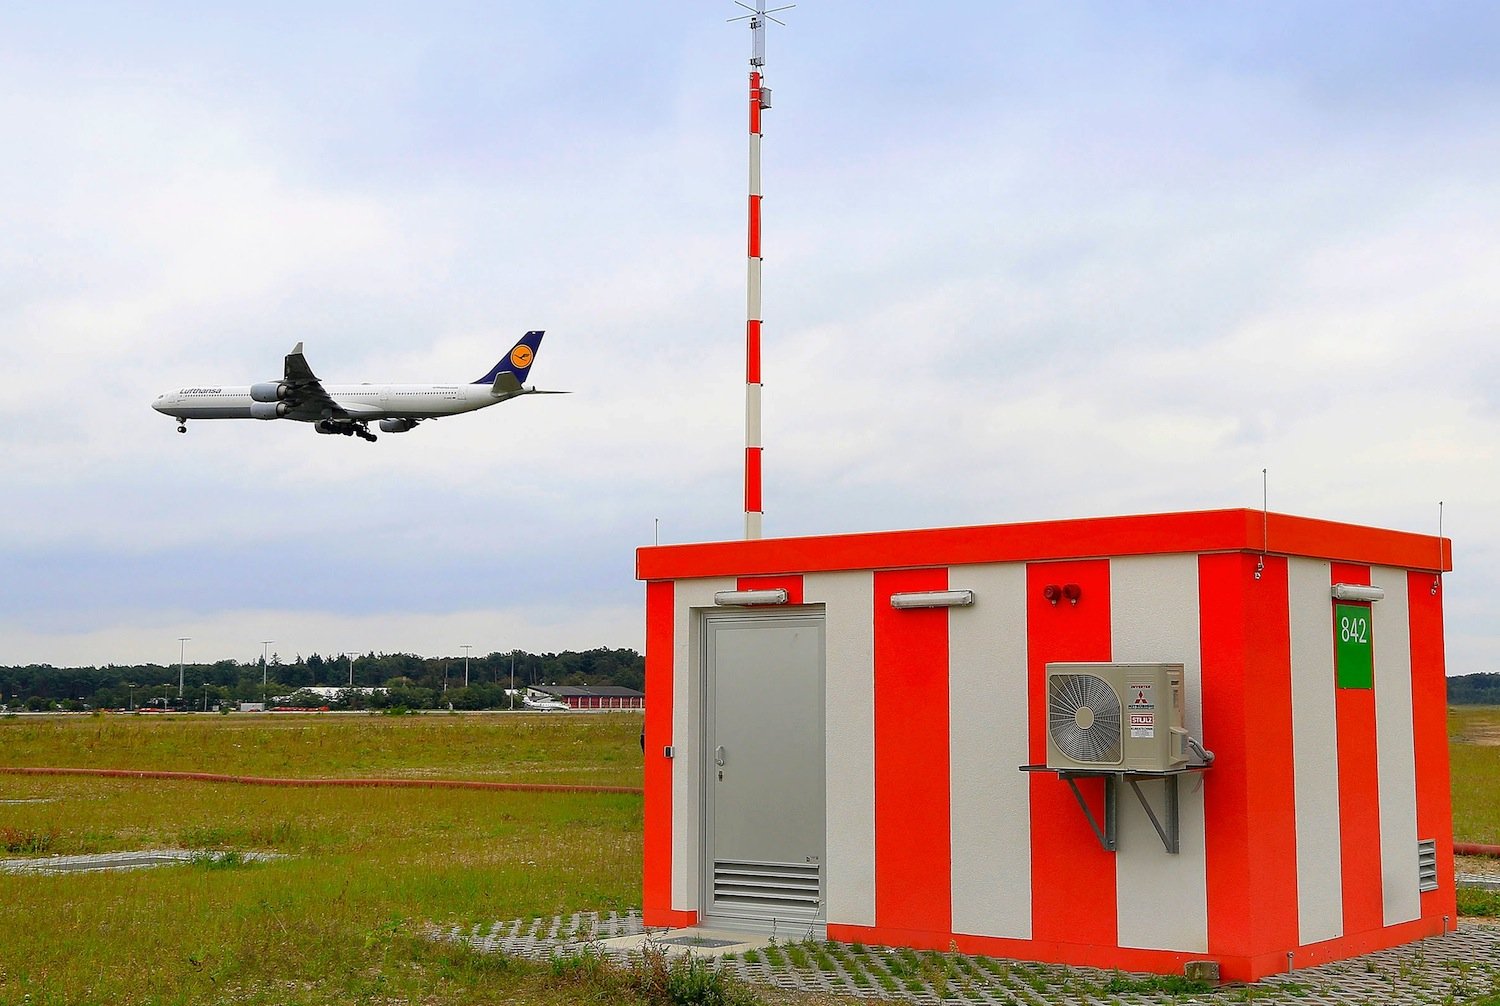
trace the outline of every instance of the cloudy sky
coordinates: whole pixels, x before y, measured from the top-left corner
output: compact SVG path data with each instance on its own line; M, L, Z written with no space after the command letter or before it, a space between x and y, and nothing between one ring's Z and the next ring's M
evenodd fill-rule
M741 528L747 32L730 2L12 4L0 17L0 505L0 663L173 662L186 635L189 660L256 659L265 638L283 655L378 650L442 654L643 643L634 547L662 542L737 538ZM774 108L765 115L766 532L785 535L1258 505L1267 467L1272 510L1433 533L1443 499L1457 567L1447 580L1450 673L1500 669L1500 633L1487 597L1500 591L1500 72L1492 52L1500 11L1491 4L805 2L768 39ZM148 404L168 388L273 379L294 342L327 382L475 380L529 327L548 330L531 379L574 395L523 400L368 444L290 423L200 422L184 437Z

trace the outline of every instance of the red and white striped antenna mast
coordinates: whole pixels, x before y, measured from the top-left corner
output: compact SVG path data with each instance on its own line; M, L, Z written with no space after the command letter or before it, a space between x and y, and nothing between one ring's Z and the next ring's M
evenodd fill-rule
M761 305L762 278L761 225L761 112L770 107L771 91L765 86L761 70L765 62L765 31L767 22L786 24L772 15L797 6L792 4L766 10L765 0L757 0L754 7L737 0L735 4L751 13L728 20L732 22L748 20L752 35L749 82L749 193L746 352L746 422L744 491L745 539L762 538L763 503L762 499L761 380L761 342L762 328Z

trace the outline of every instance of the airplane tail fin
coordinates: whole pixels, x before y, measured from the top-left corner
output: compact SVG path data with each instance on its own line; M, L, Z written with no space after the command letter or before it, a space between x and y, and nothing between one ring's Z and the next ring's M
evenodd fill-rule
M543 331L528 331L486 375L472 383L491 385L496 394L515 393L519 391L529 372L543 336Z

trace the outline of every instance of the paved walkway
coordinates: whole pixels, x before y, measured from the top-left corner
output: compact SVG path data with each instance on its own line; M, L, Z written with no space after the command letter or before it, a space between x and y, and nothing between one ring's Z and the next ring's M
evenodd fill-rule
M437 935L487 950L541 960L590 950L623 959L648 941L668 952L720 957L726 970L749 982L783 989L905 1001L917 1004L970 1003L992 1006L1164 1006L1197 1003L1209 1006L1250 1001L1328 1006L1410 1006L1414 1004L1461 1004L1500 993L1500 928L1464 926L1455 932L1398 948L1266 979L1252 986L1228 985L1202 993L1173 992L1161 976L1131 974L947 953L915 952L818 941L790 942L703 930L646 930L635 910L622 914L582 913L564 917L512 921L465 930L454 928Z
M57 874L87 872L108 872L149 868L166 865L178 865L188 862L217 861L231 854L209 850L163 849L150 849L133 851L86 855L0 859L0 873L25 874ZM280 858L279 854L259 852L238 852L233 854L238 861L267 861Z

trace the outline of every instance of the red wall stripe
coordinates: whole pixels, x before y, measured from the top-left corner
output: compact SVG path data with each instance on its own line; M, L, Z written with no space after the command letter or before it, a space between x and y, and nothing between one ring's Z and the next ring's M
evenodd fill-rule
M1457 918L1452 857L1453 837L1447 721L1447 704L1441 583L1433 593L1434 575L1412 572L1407 575L1407 592L1409 609L1418 838L1436 840L1439 889L1421 894L1422 919L1441 921L1445 915L1456 925Z
M756 577L739 577L736 582L736 590L786 589L788 593L788 605L800 605L804 603L804 578L799 575L788 575L784 576Z
M1204 777L1209 955L1254 957L1284 951L1298 943L1295 801L1291 699L1291 669L1287 563L1284 558L1267 556L1260 580L1254 579L1259 556L1244 554L1216 554L1199 557L1203 741L1217 755L1213 769Z
M1130 555L1262 550L1262 513L1252 509L1227 510L1081 519L984 526L643 547L637 551L637 578L645 580L698 577L866 569L928 568L980 562L1039 561ZM1438 538L1272 513L1269 519L1270 551L1279 554L1343 560L1417 570L1432 570L1438 551Z
M747 447L745 458L746 469L745 476L745 511L759 513L763 511L762 500L762 480L761 465L763 447Z
M747 364L746 383L753 384L761 383L761 337L762 321L752 319L747 321Z
M889 604L892 592L940 590L947 588L947 569L878 571L874 574L875 916L879 928L946 935L951 932L951 861L949 763L949 650L947 609L894 610Z
M1115 947L1118 943L1115 855L1103 849L1067 785L1053 774L1032 775L1030 803L1032 867L1032 934L1035 942ZM1046 701L1045 664L1052 661L1110 661L1112 652L1110 605L1110 566L1107 559L1063 563L1034 563L1027 569L1029 756L1033 765L1046 762ZM1076 607L1065 600L1054 606L1042 596L1045 585L1077 583L1083 592ZM1104 815L1103 780L1077 781L1102 826Z
M675 744L672 731L673 703L674 606L675 588L671 581L655 581L646 584L646 634L645 689L650 699L645 712L643 859L643 919L647 925L676 925L671 902L673 762L662 754L665 746Z
M761 258L761 195L751 194L749 198L748 245L748 257L753 258Z
M1341 688L1335 688L1344 936L1353 936L1384 927L1379 809L1379 788L1375 710L1375 689ZM1370 584L1370 567L1337 562L1330 565L1330 583ZM1378 688L1381 639L1373 640Z

